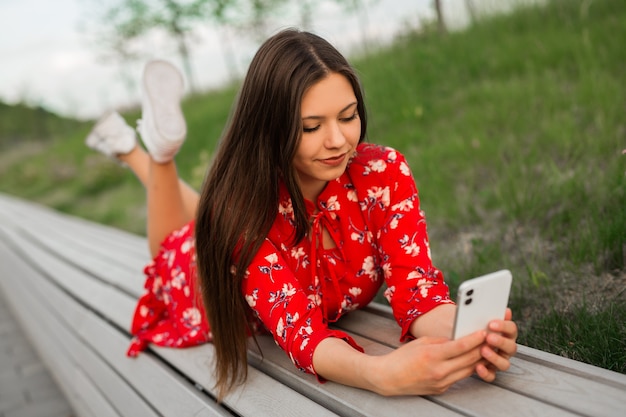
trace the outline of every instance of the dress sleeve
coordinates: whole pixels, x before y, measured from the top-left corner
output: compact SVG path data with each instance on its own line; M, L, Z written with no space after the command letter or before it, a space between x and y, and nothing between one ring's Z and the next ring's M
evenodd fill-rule
M316 297L306 294L295 275L274 245L266 239L246 271L246 276L242 283L243 294L248 304L272 335L275 341L288 355L297 368L303 371L317 375L313 367L313 353L318 344L327 337L336 337L344 340L357 350L363 351L350 336L343 332L329 329L323 317L322 309L316 304ZM323 378L317 377L322 382Z
M419 316L442 304L453 303L449 296L449 290L442 273L432 264L425 218L420 206L417 188L412 174L404 157L392 150L388 155L387 171L384 177L388 183L388 200L383 199L380 205L384 214L377 234L381 263L387 285L385 296L390 303L395 317L402 330L401 341L412 338L409 332L410 325Z

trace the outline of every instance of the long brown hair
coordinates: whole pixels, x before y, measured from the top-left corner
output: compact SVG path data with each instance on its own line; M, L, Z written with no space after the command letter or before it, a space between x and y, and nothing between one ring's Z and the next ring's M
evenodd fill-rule
M283 181L292 199L296 225L294 243L305 237L309 229L304 200L298 186L293 160L302 135L301 100L307 89L332 73L343 74L352 85L357 101L357 108L361 124L361 141L366 135L366 114L361 87L355 72L342 55L325 40L313 34L289 28L269 38L259 49L251 63L201 194L195 230L199 284L215 344L218 400L247 377L247 307L241 289L241 282L248 266L268 233L277 214L279 181Z

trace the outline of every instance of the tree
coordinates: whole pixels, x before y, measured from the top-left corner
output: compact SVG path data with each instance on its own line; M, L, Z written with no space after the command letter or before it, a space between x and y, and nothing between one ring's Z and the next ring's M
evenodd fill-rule
M108 20L112 24L113 38L118 38L121 42L130 41L144 35L153 29L162 30L174 39L178 53L181 59L191 91L195 91L195 82L191 62L189 46L189 36L192 29L192 24L206 17L208 0L194 0L190 1L180 0L124 0L119 6L111 9L108 15Z
M216 10L222 10L228 7L232 0L122 0L114 6L107 9L101 17L100 43L108 47L109 51L122 60L138 58L141 54L135 51L132 45L152 31L157 30L163 31L174 40L186 74L191 91L195 91L195 83L191 63L189 43L191 34L196 24L208 20Z
M300 24L303 30L312 30L312 20L313 0L299 0L300 18Z
M269 18L282 6L289 0L213 0L208 3L209 12L207 13L216 24L222 29L217 32L221 41L220 43L226 64L229 69L232 78L238 74L237 66L231 40L229 28L233 29L239 32L244 32L252 35L255 40L262 41L267 37L267 23Z
M467 9L469 17L470 17L470 22L472 23L476 22L477 18L477 14L475 5L473 1L474 0L465 0L466 9Z
M368 43L369 35L369 18L367 10L367 2L372 3L379 0L335 0L338 4L342 5L345 9L351 12L356 12L359 21L359 25L361 32L362 44L363 48L367 50L369 42Z
M272 15L288 2L288 0L235 0L239 5L235 8L237 15L233 25L244 31L251 33L254 38L260 42L266 39L268 35L268 22Z
M437 26L440 33L446 33L446 27L443 13L441 0L434 0L434 6L436 11L437 17Z

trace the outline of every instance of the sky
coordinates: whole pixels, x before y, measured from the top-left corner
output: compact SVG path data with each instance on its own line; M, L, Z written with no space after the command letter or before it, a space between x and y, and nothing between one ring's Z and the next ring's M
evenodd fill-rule
M33 106L40 106L62 115L92 120L108 110L131 106L139 102L140 92L139 83L143 62L123 65L102 61L102 49L94 45L88 23L94 14L94 8L113 0L0 0L0 100L9 103L23 102ZM370 37L381 44L387 42L399 31L408 26L417 27L421 19L433 18L432 0L370 0L367 9L368 32ZM192 47L193 67L197 85L202 89L216 88L225 83L229 77L220 42L224 39L208 23L197 35ZM346 13L331 0L318 0L314 14L312 31L326 38L348 56L362 38L357 15ZM258 45L245 35L230 33L239 74L243 74ZM177 55L170 53L171 47L166 47L163 38L153 37L145 42L146 58L162 58L170 60L181 68L181 63ZM452 26L462 26L466 19L463 0L444 0L444 11ZM285 11L270 22L273 30L298 25L297 13Z

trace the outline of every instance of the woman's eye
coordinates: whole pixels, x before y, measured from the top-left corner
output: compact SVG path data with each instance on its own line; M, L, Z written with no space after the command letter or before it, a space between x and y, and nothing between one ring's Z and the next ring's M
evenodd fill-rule
M344 122L348 122L352 121L356 119L358 115L358 112L356 112L351 115L351 116L345 118L341 118L340 121Z
M303 127L303 131L306 133L310 133L315 131L319 129L320 125L313 127Z

